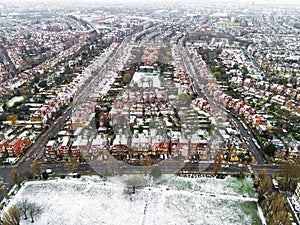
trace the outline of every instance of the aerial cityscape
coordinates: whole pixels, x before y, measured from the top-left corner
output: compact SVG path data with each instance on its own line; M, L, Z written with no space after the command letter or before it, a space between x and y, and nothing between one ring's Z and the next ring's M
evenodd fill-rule
M297 1L261 0L257 1L243 0L163 0L149 1L127 0L48 1L34 0L1 0L0 6L0 225L37 224L41 225L130 224L154 225L169 224L217 225L221 224L240 225L300 225L300 5Z

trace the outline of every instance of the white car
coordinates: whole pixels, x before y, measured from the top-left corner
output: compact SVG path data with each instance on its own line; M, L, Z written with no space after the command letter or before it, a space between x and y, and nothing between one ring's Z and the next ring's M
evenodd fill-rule
M51 174L52 173L52 169L47 169L44 171L48 174Z

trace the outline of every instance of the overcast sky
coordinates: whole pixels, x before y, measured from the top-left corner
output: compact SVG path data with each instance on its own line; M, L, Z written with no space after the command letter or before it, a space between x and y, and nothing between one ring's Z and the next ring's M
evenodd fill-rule
M44 6L47 8L55 8L66 9L71 7L75 7L79 6L79 8L83 6L86 8L104 5L108 6L121 5L135 6L136 5L141 6L143 2L147 5L157 5L158 8L165 7L169 4L174 8L178 3L178 7L183 6L188 7L190 4L192 8L199 4L199 7L218 3L223 4L232 5L249 5L261 7L264 6L276 7L277 6L281 8L285 7L286 8L300 9L300 0L0 0L0 8L4 9L8 7L10 11L10 8L16 6L19 10L24 8L30 9L30 7L36 8L36 7L40 8Z
M105 2L109 3L114 2L124 3L129 2L140 2L142 1L147 3L164 2L166 3L171 2L185 2L190 1L202 3L200 2L206 2L209 0L82 0L81 2ZM210 2L231 2L238 3L253 2L254 4L263 2L264 3L271 3L269 4L279 3L283 4L290 3L300 4L300 0L210 0ZM1 0L0 4L3 3L10 3L14 2L18 3L19 2L30 2L41 3L50 2L47 0ZM79 0L50 0L51 1L55 2L79 2L81 1Z

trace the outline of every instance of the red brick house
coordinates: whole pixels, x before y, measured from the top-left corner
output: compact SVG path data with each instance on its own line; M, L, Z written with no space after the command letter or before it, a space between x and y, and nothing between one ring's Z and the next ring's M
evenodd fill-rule
M24 150L26 146L24 141L21 139L18 138L12 141L12 142L8 144L7 149L7 151L9 156L19 156Z

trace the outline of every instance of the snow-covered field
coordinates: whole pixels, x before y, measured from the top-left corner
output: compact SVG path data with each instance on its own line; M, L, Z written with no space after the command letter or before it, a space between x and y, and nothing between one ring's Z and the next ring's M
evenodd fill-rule
M93 177L83 177L79 179L72 178L43 181L26 182L24 186L11 201L10 205L16 204L23 199L27 199L38 204L43 206L43 211L34 224L43 225L96 225L100 224L111 225L148 225L160 224L181 225L191 224L196 225L240 224L261 224L257 213L256 198L253 198L255 194L252 188L251 180L237 180L233 178L220 179L210 178L186 178L171 176L162 178L158 181L151 183L147 177L139 176L140 183L144 183L144 187L137 189L135 194L128 193L128 188L125 183L129 178L128 176L116 177L109 177L107 181L95 176ZM22 220L20 224L31 224L29 220Z

